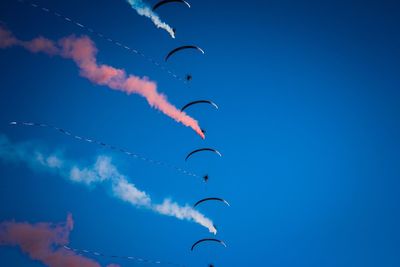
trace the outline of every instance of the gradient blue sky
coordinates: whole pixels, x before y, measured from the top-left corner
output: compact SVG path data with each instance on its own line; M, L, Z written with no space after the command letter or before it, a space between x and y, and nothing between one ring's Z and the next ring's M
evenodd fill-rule
M24 166L0 163L0 221L12 219L33 222L43 221L56 222L64 220L68 211L74 215L75 227L71 235L71 246L97 250L111 254L132 255L181 263L195 267L214 262L216 266L316 266L400 266L400 214L399 114L400 6L396 1L191 1L192 9L177 5L164 6L159 15L177 29L177 40L171 39L166 32L156 29L149 20L139 16L122 0L76 1L40 1L41 4L66 15L135 48L160 61L172 47L193 42L206 50L205 56L190 52L171 57L170 67L180 74L193 73L194 79L189 86L172 79L153 65L103 40L93 38L99 50L98 58L101 62L126 69L129 73L147 76L156 81L171 102L179 107L191 100L208 97L221 106L218 112L205 106L193 108L190 112L208 132L205 142L191 131L153 109L139 95L128 96L91 83L78 75L77 67L68 60L28 52L20 48L0 50L1 87L0 94L0 131L16 142L34 140L41 142L51 150L63 150L68 157L82 163L92 163L99 154L111 155L115 164L140 188L151 194L158 202L168 196L181 203L192 203L205 196L222 196L232 204L231 208L208 203L200 210L213 219L219 229L218 237L227 241L227 250L214 245L202 247L194 253L189 252L191 243L210 234L198 225L135 208L112 197L103 188L89 189L68 182L57 176L33 171ZM22 40L42 35L54 39L73 34L82 35L80 29L43 12L10 0L0 2L0 19ZM58 125L77 133L136 151L155 159L164 160L200 173L208 172L211 178L208 185L166 169L135 161L88 144L79 143L47 129L11 128L6 124L12 120L33 120ZM1 266L41 266L14 248L0 247ZM201 146L213 146L224 154L222 160L205 154L186 164L183 158L188 151ZM123 266L133 266L128 262L116 262Z

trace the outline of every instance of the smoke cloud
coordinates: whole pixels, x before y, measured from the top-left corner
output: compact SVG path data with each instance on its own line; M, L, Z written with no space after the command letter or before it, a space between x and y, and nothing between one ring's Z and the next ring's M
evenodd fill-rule
M71 214L69 213L65 222L56 224L50 223L41 223L31 224L24 222L7 221L0 223L0 246L18 246L22 252L28 255L31 259L36 260L50 267L100 267L100 264L93 260L77 254L70 250L63 249L62 246L67 245L69 241L69 235L73 228L73 219ZM106 267L119 267L118 265L112 264Z
M191 128L204 139L205 137L197 121L168 102L167 97L163 94L158 92L156 83L150 80L146 77L141 78L133 75L129 75L122 69L115 68L111 66L98 63L96 57L97 49L91 39L86 36L79 37L71 36L63 38L57 42L41 37L28 41L22 41L18 39L9 31L0 25L0 48L8 48L14 46L20 46L34 53L41 52L51 56L59 56L74 61L80 71L80 75L86 78L95 84L106 86L113 90L121 91L127 94L138 94L144 97L150 106L159 110L166 115L186 126Z
M136 10L139 15L144 16L151 19L154 24L158 28L164 29L165 30L169 33L172 38L175 38L175 33L173 29L167 24L161 21L159 17L152 9L149 5L145 3L141 0L127 0L127 1L131 6L132 8Z
M0 159L7 162L27 164L31 169L56 173L61 176L72 182L90 187L93 187L99 184L105 184L111 191L113 196L138 208L144 208L160 214L174 217L181 220L192 221L205 227L212 233L216 234L217 231L211 220L187 204L183 206L169 199L165 199L161 204L154 203L148 193L137 188L125 175L121 173L113 163L111 157L102 155L98 155L94 164L86 166L82 166L66 158L61 153L46 153L36 145L31 143L20 143L14 144L4 135L0 134Z

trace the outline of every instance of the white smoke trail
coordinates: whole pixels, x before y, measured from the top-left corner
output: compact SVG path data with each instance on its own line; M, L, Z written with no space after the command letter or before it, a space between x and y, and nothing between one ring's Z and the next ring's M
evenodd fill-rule
M162 204L153 205L153 210L161 214L175 217L182 220L192 220L208 228L211 233L216 234L217 231L212 222L202 214L188 205L182 206L175 202L173 202L169 199L165 199Z
M49 171L57 174L67 179L72 182L82 184L91 187L102 183L108 185L112 192L113 196L136 207L148 209L160 214L174 217L181 220L193 221L207 228L211 233L216 234L217 231L211 220L188 205L182 206L175 202L173 202L169 199L165 199L162 204L153 203L151 197L144 191L139 190L125 175L121 174L109 156L99 155L93 165L82 167L75 163L67 159L60 153L47 153L42 150L38 149L38 145L31 143L24 143L14 144L4 135L0 133L0 159L7 162L16 163L24 163L32 169L42 171Z
M151 19L153 23L158 27L156 28L161 28L165 30L169 33L172 38L175 38L175 34L174 29L169 26L169 25L162 21L161 20L158 15L154 12L153 12L152 8L141 0L127 0L127 1L131 6L132 8L136 10L139 15L144 16Z

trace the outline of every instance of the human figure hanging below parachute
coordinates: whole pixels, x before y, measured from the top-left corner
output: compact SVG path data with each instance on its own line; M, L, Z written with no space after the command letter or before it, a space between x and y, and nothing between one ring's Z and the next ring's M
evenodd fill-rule
M192 75L190 74L186 74L185 77L186 81L189 82L193 79Z

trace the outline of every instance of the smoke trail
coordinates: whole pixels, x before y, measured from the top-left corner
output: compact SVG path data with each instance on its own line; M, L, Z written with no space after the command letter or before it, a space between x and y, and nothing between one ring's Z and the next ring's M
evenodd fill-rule
M73 251L80 254L92 255L93 256L111 259L120 259L130 261L134 261L136 262L145 264L150 265L154 264L155 265L160 265L160 264L173 266L180 267L185 267L185 265L182 265L177 263L165 261L154 260L150 260L139 257L133 256L108 255L101 252L85 249L79 249L64 245L63 247L64 249ZM106 267L120 267L117 265L110 265Z
M175 34L174 29L173 29L167 24L161 21L161 20L158 15L154 12L153 12L152 8L141 0L127 0L127 1L131 6L132 8L136 10L139 15L144 16L151 19L153 23L158 27L156 28L161 28L165 30L169 33L172 38L175 38Z
M150 63L154 65L164 71L172 77L184 83L188 82L185 78L177 75L165 65L158 62L152 58L140 51L128 45L113 38L111 38L107 35L96 30L68 16L61 14L58 12L49 8L48 6L44 6L38 3L33 3L27 0L17 0L17 2L26 4L28 6L36 9L40 11L54 16L62 19L63 22L69 24L74 25L82 30L82 29L86 30L89 34L102 39L111 43L118 47L122 48L129 52L136 54L142 57ZM0 24L2 23L0 20Z
M0 246L17 246L32 259L42 262L45 266L54 267L100 267L100 264L93 260L79 255L72 251L63 249L63 248L69 241L69 234L73 228L73 222L72 215L68 214L66 221L58 224L46 223L41 223L31 224L24 222L18 222L10 221L0 223ZM112 264L106 267L115 267L119 265ZM57 249L54 247L60 247Z
M152 159L143 156L135 152L129 151L125 149L121 148L96 140L92 138L89 138L74 134L66 129L60 128L56 126L52 126L47 124L32 122L18 122L14 121L9 123L9 125L14 126L25 126L36 127L49 128L57 131L65 135L81 141L89 143L98 145L104 148L107 148L131 157L137 159L153 164L163 166L174 170L188 176L196 177L200 177L198 174L192 173L181 168L165 162Z
M113 196L136 207L148 209L160 214L174 217L181 220L193 221L205 227L212 233L216 234L217 231L211 220L187 204L182 206L166 198L162 204L153 203L151 197L144 191L139 190L125 175L121 174L117 168L112 162L110 157L102 155L98 156L94 164L83 167L65 158L60 153L45 153L39 149L37 145L30 143L14 144L8 140L6 136L0 134L0 159L14 163L25 163L32 169L42 171L50 171L59 175L72 182L82 184L91 187L101 184L107 185L110 189Z
M96 57L97 49L89 37L85 36L81 37L70 36L62 39L57 42L41 37L36 38L30 41L22 41L13 36L11 32L5 29L0 24L0 48L6 48L14 46L20 46L34 53L42 52L51 56L56 55L73 60L80 69L80 74L95 84L107 86L111 89L124 92L127 94L138 94L145 97L150 106L161 111L166 115L192 129L203 138L206 138L197 121L192 118L169 103L166 96L158 92L155 82L151 81L146 77L142 78L133 75L129 75L122 69L115 68L111 66L98 63Z

